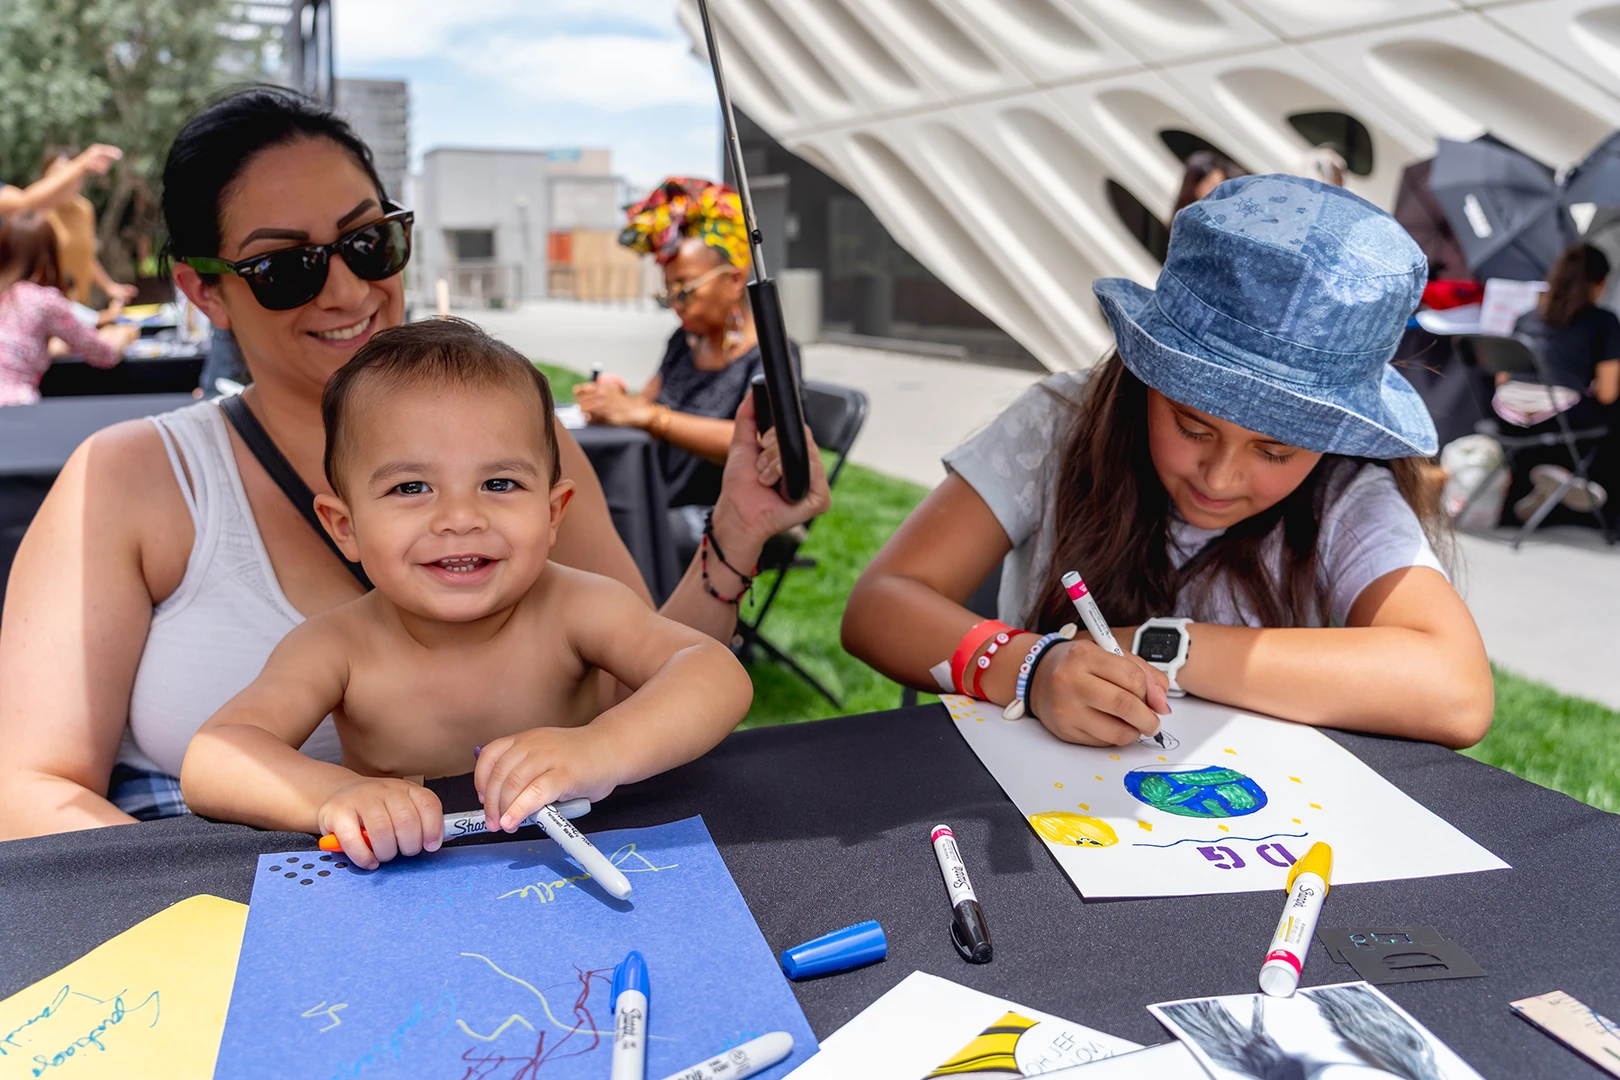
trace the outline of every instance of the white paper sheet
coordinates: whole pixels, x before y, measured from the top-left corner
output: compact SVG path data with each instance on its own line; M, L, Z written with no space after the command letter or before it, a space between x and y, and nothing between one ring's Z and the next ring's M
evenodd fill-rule
M1163 726L1167 747L1141 742L1122 748L1092 748L1063 743L1032 718L1011 722L969 698L952 695L942 698L966 741L1026 818L1083 895L1092 898L1191 895L1284 889L1287 869L1318 840L1333 847L1333 886L1509 868L1507 864L1388 782L1350 753L1314 728L1239 712L1196 699L1177 699Z
M1045 1074L1043 1080L1209 1080L1209 1075L1192 1052L1181 1042L1169 1042L1088 1064Z
M789 1080L879 1080L918 1080L958 1052L977 1035L1011 1009L1033 1020L1056 1023L1071 1032L1078 1043L1094 1045L1098 1054L1125 1054L1139 1048L1138 1044L1001 999L926 973L914 972L822 1042L818 1053L789 1075ZM1064 1070L1047 1075L1067 1075L1076 1070Z
M1249 994L1186 1000L1149 1006L1150 1011L1188 1047L1214 1080L1262 1080L1266 1077L1293 1076L1332 1078L1421 1076L1439 1080L1484 1080L1478 1073L1383 992L1364 982L1303 989L1287 999Z

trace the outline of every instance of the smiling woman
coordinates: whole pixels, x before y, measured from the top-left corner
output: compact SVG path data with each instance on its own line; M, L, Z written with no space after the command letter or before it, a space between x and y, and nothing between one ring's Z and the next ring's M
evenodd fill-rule
M1421 460L1435 451L1434 427L1414 391L1388 364L1427 275L1423 255L1393 219L1341 189L1290 176L1230 180L1180 214L1156 292L1118 278L1093 286L1115 332L1117 350L1090 375L1057 374L1029 391L989 427L944 459L950 474L875 557L851 596L842 628L846 648L897 680L928 690L948 688L1011 705L1023 656L1032 675L1022 706L1065 740L1122 745L1157 731L1168 693L1186 692L1288 719L1469 745L1483 736L1491 718L1491 678L1479 634L1435 553L1437 509ZM1090 642L1036 643L1074 615L1062 575L1078 569L1137 656L1113 656ZM999 623L984 627L962 604L1000 562Z
M175 138L165 170L163 204L178 285L218 328L233 331L253 378L229 419L211 402L100 431L73 454L18 548L0 636L0 837L67 830L185 811L176 779L187 744L203 721L254 678L279 640L307 618L359 597L367 586L314 522L313 498L333 493L325 477L321 398L328 381L372 336L403 321L403 269L410 255L411 212L390 202L365 146L341 119L289 91L259 87L223 98L189 121ZM750 410L739 412L713 528L724 549L749 566L767 537L826 509L825 477L813 475L812 496L793 506L758 480L774 453L757 443ZM647 589L612 525L600 484L577 443L563 432L555 458L576 489L571 510L551 552L552 561L617 579L650 606ZM730 640L736 608L711 597L702 568L695 563L661 610L667 617L712 637ZM329 719L314 729L303 748L311 757L337 761L341 750ZM623 687L591 675L602 708L620 699ZM712 587L735 593L740 585L726 578Z

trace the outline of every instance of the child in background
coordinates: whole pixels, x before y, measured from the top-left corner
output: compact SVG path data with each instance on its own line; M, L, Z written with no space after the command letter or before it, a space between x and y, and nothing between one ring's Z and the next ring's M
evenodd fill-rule
M1436 430L1419 395L1389 363L1428 277L1425 256L1393 218L1341 188L1274 174L1230 180L1179 214L1156 290L1117 278L1092 285L1114 332L1117 350L1090 373L1058 373L1028 391L990 425L944 458L950 472L872 560L853 592L843 622L844 647L896 680L930 691L955 678L955 690L1010 707L1021 665L1043 633L1075 618L1062 574L1078 570L1128 656L1113 656L1088 640L1058 641L1036 659L1024 708L1061 739L1092 745L1124 745L1158 732L1172 689L1283 719L1467 746L1486 734L1493 711L1493 680L1479 632L1430 542L1445 537L1426 463L1436 449ZM1000 562L999 625L987 625L962 605Z
M362 562L375 591L300 624L276 647L260 676L203 725L187 751L180 778L184 797L195 812L272 829L335 835L360 867L440 846L443 811L435 794L405 777L454 775L472 769L490 828L510 831L542 805L578 795L599 800L618 785L646 778L704 754L744 717L753 695L748 677L727 649L709 637L659 616L618 582L546 561L574 485L558 479L558 453L549 385L523 357L461 320L430 320L380 332L334 375L323 394L327 476L336 495L316 497L316 510L345 557ZM343 747L343 766L313 760L297 749L330 711ZM596 667L634 691L625 701L597 716Z
M0 223L0 406L36 403L40 399L39 384L52 362L50 341L58 338L93 367L108 368L121 362L123 351L138 338L139 328L123 325L97 329L78 320L75 303L61 292L62 277L56 254L56 235L46 218L34 211L13 214Z

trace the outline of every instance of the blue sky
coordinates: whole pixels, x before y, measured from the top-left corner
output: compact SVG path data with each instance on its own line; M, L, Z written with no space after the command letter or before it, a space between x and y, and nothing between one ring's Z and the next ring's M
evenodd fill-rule
M424 151L443 145L536 148L587 146L611 148L615 172L646 189L668 174L715 175L720 151L719 118L709 69L691 55L688 37L675 18L675 0L336 0L336 66L339 77L404 78L410 83L412 119L411 148L416 163Z

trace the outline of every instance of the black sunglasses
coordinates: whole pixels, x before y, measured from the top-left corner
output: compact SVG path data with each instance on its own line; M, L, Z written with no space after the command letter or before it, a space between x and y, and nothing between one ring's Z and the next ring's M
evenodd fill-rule
M216 257L184 256L179 259L203 274L236 274L247 283L259 304L267 310L280 311L296 308L316 299L326 284L332 254L337 253L356 276L367 281L380 281L398 274L409 261L414 212L389 201L384 207L390 211L381 219L348 231L329 244L299 246L276 250L234 263Z

